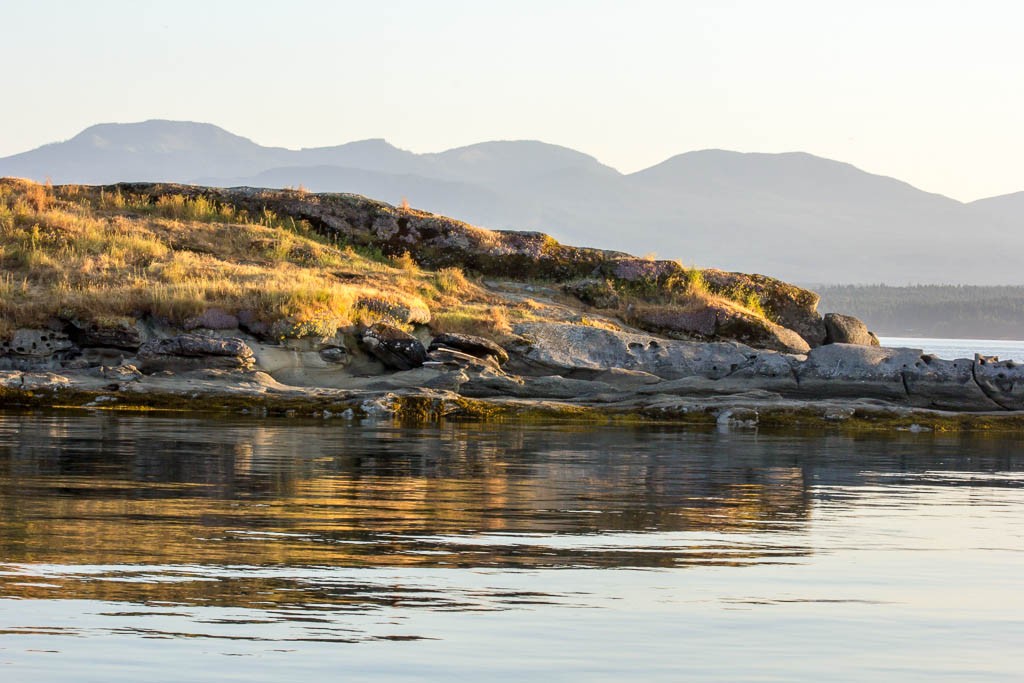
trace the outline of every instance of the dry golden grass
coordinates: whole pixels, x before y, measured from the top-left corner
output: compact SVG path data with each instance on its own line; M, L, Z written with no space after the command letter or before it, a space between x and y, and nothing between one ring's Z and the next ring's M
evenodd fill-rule
M333 335L337 329L357 323L370 323L383 315L355 305L361 299L371 298L399 302L410 308L473 316L492 301L487 293L454 268L436 273L421 270L410 257L388 261L332 244L316 235L307 224L269 214L250 216L230 206L178 196L160 197L154 204L143 198L76 187L51 188L28 181L1 179L0 188L0 337L19 327L38 326L56 318L101 321L152 316L177 324L213 306L235 313L245 311L294 335ZM502 329L497 320L490 327Z
M436 313L431 323L431 328L440 333L460 333L499 339L510 334L512 329L505 306L489 304L471 304L456 310L447 310Z

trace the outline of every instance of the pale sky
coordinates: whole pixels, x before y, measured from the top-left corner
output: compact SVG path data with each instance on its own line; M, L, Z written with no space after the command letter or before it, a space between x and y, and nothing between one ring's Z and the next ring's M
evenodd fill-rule
M31 2L0 0L0 63L5 65L0 110L0 157L70 137L91 124L163 118L210 122L263 144L295 148L330 145L377 136L419 153L495 139L536 139L575 148L627 173L685 151L714 148L753 152L804 151L839 160L965 201L1024 189L1024 3L1017 1L728 0L702 1L518 0L514 2L441 0L276 2L107 0Z

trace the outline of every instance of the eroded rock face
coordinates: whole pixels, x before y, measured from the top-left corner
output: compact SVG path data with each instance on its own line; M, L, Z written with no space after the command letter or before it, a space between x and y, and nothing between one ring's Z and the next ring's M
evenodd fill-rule
M81 348L108 348L133 351L139 348L142 343L142 335L140 331L138 322L133 320L121 320L104 323L93 321L70 320L67 324L68 336Z
M909 397L903 382L903 372L921 360L924 351L917 349L896 349L844 344L830 344L813 349L797 370L801 393L818 396L830 396L859 398L866 397L903 401Z
M988 397L995 403L1004 409L1013 410L1024 410L1024 365L1013 361L1000 361L996 358L976 355L972 368L974 379Z
M443 333L434 337L429 347L429 351L447 347L467 354L481 358L491 357L500 364L506 363L509 359L508 353L500 345L488 339L473 335L454 333Z
M695 376L717 379L723 378L755 362L761 354L776 354L770 351L759 351L735 342L691 342L561 323L523 323L513 329L522 340L509 348L513 352L508 369L528 375L566 374L581 371L603 371L613 368L644 372L666 380Z
M46 329L39 330L33 329L16 329L9 342L0 342L0 353L26 357L44 358L72 349L74 345L66 334Z
M880 342L874 334L869 331L864 323L855 317L836 313L827 313L823 320L826 332L824 344L850 344L868 346L880 346Z
M66 334L49 329L16 329L10 340L0 342L0 369L16 369L20 370L43 369L54 369L60 366L63 360L76 354L77 350Z
M409 370L422 366L426 359L426 350L421 342L415 337L391 325L384 323L376 323L364 331L359 339L368 352L382 362L386 367L396 370Z
M252 349L242 340L237 338L219 338L193 334L184 334L173 337L146 342L139 350L137 356L140 370L147 373L169 370L173 372L183 372L204 369L249 370L253 368L255 360Z

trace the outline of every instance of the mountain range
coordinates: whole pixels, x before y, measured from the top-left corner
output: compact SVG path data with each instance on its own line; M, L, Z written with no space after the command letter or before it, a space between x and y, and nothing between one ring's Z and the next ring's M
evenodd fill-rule
M776 154L707 150L684 153L636 173L624 174L579 151L535 141L493 141L424 155L402 150L380 139L298 150L262 146L210 124L154 120L139 123L94 125L69 140L0 159L0 176L17 176L60 183L104 184L122 181L167 181L221 186L300 187L319 192L354 192L397 204L406 198L412 206L490 228L543 230L563 242L677 259L689 265L762 273L801 283L974 284L1024 284L1024 192L966 203L918 189L902 181L862 171L852 165L799 152Z

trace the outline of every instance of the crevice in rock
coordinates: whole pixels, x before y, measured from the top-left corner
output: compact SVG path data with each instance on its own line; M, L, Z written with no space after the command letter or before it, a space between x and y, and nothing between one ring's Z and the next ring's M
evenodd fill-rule
M978 381L976 373L977 365L976 360L971 366L971 373L972 379L986 397L996 405L1003 410L1012 411L1012 407L1008 406L999 400L988 391L982 383Z
M903 370L900 373L900 378L908 401L911 397L911 393L908 382L906 374Z

